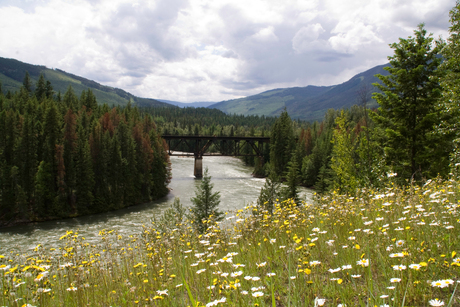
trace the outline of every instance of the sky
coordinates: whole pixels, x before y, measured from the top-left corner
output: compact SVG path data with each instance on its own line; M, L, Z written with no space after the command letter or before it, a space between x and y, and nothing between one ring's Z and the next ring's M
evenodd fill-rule
M449 25L449 11L456 5L454 0L180 0L0 0L0 57L13 58L23 62L55 68L93 80L102 84L123 89L137 96L184 102L211 101L215 102L248 96L272 89L298 86L339 84L368 69L388 62L387 57L394 53L389 44L412 35L418 24L423 22L428 32L447 39Z

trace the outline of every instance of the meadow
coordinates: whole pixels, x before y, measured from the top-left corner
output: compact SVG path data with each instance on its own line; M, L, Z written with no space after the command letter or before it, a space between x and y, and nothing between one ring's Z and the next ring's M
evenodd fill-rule
M240 211L227 213L223 222L207 221L209 228L203 235L195 232L193 223L171 209L165 215L140 229L139 235L127 237L110 230L101 230L99 244L87 244L75 229L63 234L60 240L62 247L57 249L47 247L47 242L39 243L34 251L26 255L11 253L0 256L0 306L273 306L460 306L460 298L456 290L460 281L459 182L434 180L420 186L399 187L390 183L385 190L362 189L356 197L341 195L335 191L317 198L314 204L295 204L291 201L278 202L272 213L251 204Z

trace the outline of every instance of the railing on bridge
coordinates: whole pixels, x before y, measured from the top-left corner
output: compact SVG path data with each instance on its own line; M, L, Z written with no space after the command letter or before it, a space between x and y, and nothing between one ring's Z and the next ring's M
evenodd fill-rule
M263 157L264 153L264 144L270 142L270 137L243 137L207 136L190 136L168 135L163 135L162 138L168 143L168 154L172 156L194 156L195 158L194 174L196 178L202 178L202 157L211 155L216 156L256 156ZM215 152L212 153L208 152L212 144L214 146ZM185 146L186 152L182 151L178 153L178 148L184 148ZM246 148L253 149L248 151Z

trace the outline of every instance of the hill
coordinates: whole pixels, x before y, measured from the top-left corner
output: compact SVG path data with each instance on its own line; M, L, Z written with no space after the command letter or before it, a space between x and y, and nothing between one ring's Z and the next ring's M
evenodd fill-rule
M188 107L192 107L196 108L203 107L205 108L216 103L217 102L208 102L210 101L198 102L186 103L174 101L167 100L161 99L157 99L158 101L166 103L183 108Z
M91 89L93 93L96 97L99 103L106 103L109 105L126 105L129 101L140 106L168 106L172 107L172 105L153 99L137 97L121 89L111 87L102 85L94 81L78 76L71 74L59 69L50 69L44 66L28 64L17 60L0 57L0 80L4 92L10 91L15 92L21 87L26 71L28 71L34 85L42 72L46 79L50 81L55 92L59 92L63 95L71 85L78 97L83 90Z
M371 93L376 91L376 88L371 84L380 81L374 76L377 74L387 75L389 73L383 69L390 64L386 64L375 67L357 75L342 84L329 86L313 86L278 89L271 90L255 95L243 98L223 101L210 106L208 108L216 108L230 114L277 116L282 112L285 107L292 118L312 121L313 120L321 120L328 109L332 108L335 109L346 108L358 103L360 99L360 91L366 90L369 98ZM368 107L376 107L377 103L372 100L368 100Z

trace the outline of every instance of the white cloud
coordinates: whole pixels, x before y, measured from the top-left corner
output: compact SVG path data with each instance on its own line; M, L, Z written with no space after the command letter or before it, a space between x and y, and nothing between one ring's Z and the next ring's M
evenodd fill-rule
M156 0L152 1L104 0L64 0L20 1L5 0L0 2L0 56L14 58L25 62L59 68L108 85L122 88L139 96L183 101L224 100L251 94L277 87L336 84L345 81L354 74L387 61L387 56L393 53L387 45L411 34L420 22L426 22L427 31L447 37L448 12L455 4L455 0L409 0L404 2L393 0L322 0Z
M342 22L339 22L337 26L330 32L335 35L330 37L329 41L333 49L338 52L353 53L365 45L377 43L383 43L383 41L373 30L373 25L365 25L361 22L355 23L351 21L346 21Z
M292 40L292 47L296 52L301 53L309 51L319 51L324 50L328 48L327 41L323 39L319 40L318 39L321 34L325 32L321 24L317 23L313 24L301 28L295 35Z

